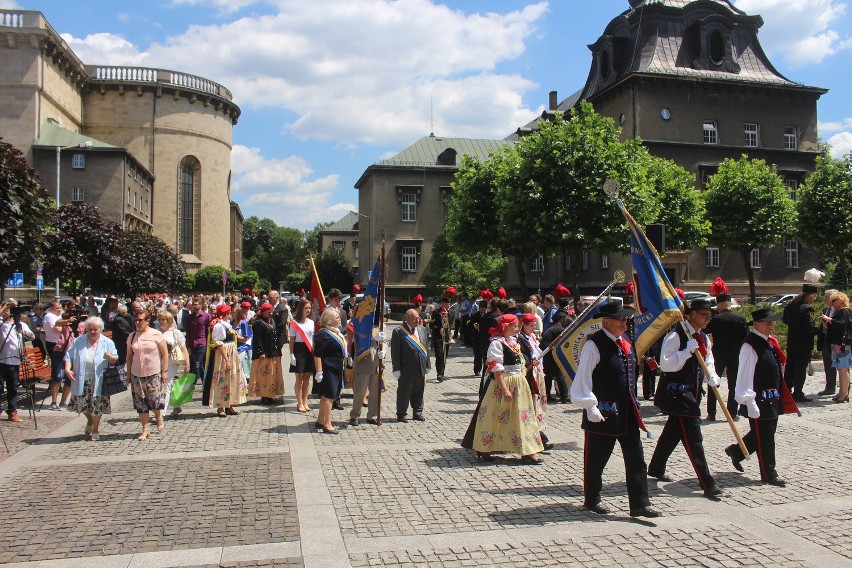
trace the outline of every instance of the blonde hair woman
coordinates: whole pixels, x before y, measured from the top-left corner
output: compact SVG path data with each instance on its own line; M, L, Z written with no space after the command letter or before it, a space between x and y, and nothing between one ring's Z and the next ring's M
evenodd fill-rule
M820 319L829 326L827 339L832 347L833 359L833 367L837 369L839 380L839 394L832 399L838 403L849 402L849 395L850 379L849 370L852 366L852 348L847 344L847 330L852 322L852 313L848 296L842 292L835 292L830 298L831 307L835 310L833 316L821 315Z
M189 356L184 335L176 326L173 315L168 311L160 311L157 316L159 324L159 328L166 342L169 355L168 376L168 382L165 402L163 411L167 411L173 381L178 377L178 368L183 373L188 372L189 362ZM179 406L175 406L170 416L177 416L183 409Z
M332 434L338 431L331 425L331 411L333 401L339 396L343 383L343 375L344 359L347 353L346 340L340 332L341 317L338 308L330 307L323 312L320 318L321 329L314 335L314 361L316 369L316 379L321 397L319 414L315 426L326 433Z

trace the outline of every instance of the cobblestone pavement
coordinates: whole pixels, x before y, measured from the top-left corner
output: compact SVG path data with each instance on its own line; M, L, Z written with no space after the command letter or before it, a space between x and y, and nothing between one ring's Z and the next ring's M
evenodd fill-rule
M0 505L0 564L25 567L292 566L521 566L560 565L676 567L699 566L852 566L852 438L852 405L834 404L827 397L801 405L803 417L782 416L777 433L778 469L789 485L782 489L760 483L755 458L744 461L745 473L736 472L722 450L734 440L726 422L705 422L703 427L708 463L725 495L720 503L704 500L684 450L678 447L666 467L674 482L649 482L651 501L664 515L652 522L629 518L621 455L617 447L605 473L603 497L614 513L601 518L583 509L581 412L573 405L550 405L546 432L556 444L541 466L523 466L515 456L504 455L489 463L477 462L474 453L458 447L476 402L478 379L472 376L471 350L454 343L444 383L428 377L424 423L395 421L395 383L391 376L382 399L383 425L348 426L351 393L343 399L345 410L333 412L340 435L319 434L311 428L317 414L299 415L289 394L282 405L267 408L251 402L241 407L239 416L222 419L196 401L143 443L135 440L140 428L126 393L114 398L113 414L103 420L100 440L92 443L82 435L85 419L71 414L41 412L38 433L27 423L0 423L14 453L0 453L0 475L7 497ZM641 404L649 428L658 435L665 421L648 401ZM805 386L810 394L822 389L823 374L818 371ZM656 441L643 439L647 461ZM740 420L736 425L744 435L748 422Z

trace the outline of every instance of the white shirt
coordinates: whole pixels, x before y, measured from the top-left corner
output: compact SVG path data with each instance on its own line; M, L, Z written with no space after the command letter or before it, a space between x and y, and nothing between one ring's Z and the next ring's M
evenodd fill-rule
M20 351L23 345L22 335L24 339L30 340L34 339L34 335L26 323L21 322L21 328L20 333L14 328L14 324L11 318L0 325L0 343L5 341L0 352L0 363L11 365L20 365Z
M312 346L315 327L314 321L310 319L306 319L305 323L301 323L295 320L290 320L289 337L294 337L296 343L304 342L302 334L298 333L293 326L296 325L302 330Z
M735 399L739 404L750 406L755 403L756 394L753 389L754 375L755 368L758 361L758 355L752 346L747 343L743 343L740 350L739 357L739 367L735 392ZM768 337L753 329L751 332L767 341Z
M502 338L510 346L515 347L519 344L517 338L513 336L493 338L490 342L487 350L486 363L493 362L493 366L488 367L489 371L496 373L501 372L505 370L503 363L503 343ZM519 351L518 356L519 360L518 364L521 365L523 361L523 356Z
M43 328L45 335L45 341L49 343L57 343L60 338L60 333L54 329L58 320L61 319L60 316L49 310L44 313L43 321L44 323Z
M672 373L681 370L688 360L693 357L693 353L685 349L680 351L680 339L676 331L671 331L666 335L661 348L660 365L661 372ZM712 376L716 376L712 349L712 344L708 336L707 339L707 354L704 358L706 365ZM689 339L693 339L692 334L697 331L690 325L688 321L684 321Z
M592 373L597 365L600 363L600 353L595 343L587 338L581 351L580 359L575 377L570 389L570 393L572 402L587 410L597 406L598 401L592 390ZM601 329L614 343L617 338L605 329ZM627 338L623 339L629 343Z

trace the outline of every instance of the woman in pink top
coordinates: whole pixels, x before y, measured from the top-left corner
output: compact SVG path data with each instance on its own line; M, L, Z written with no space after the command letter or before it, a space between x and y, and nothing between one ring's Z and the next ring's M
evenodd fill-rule
M157 424L158 432L162 432L164 425L161 411L164 409L167 391L169 361L166 342L161 332L149 327L150 315L147 311L141 311L134 315L137 329L127 340L127 373L132 392L133 403L143 429L137 440L142 441L146 440L149 434L149 411L153 411Z

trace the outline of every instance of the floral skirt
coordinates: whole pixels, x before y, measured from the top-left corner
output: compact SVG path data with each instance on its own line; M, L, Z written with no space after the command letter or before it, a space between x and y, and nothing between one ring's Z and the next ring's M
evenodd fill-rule
M131 374L131 385L133 404L135 410L140 414L146 413L153 410L164 410L167 393L166 386L162 385L162 380L160 374L156 374L144 377L141 377Z
M843 345L832 345L833 353L832 366L835 368L840 368L847 369L852 368L852 350L849 346Z
M105 414L111 414L111 409L110 396L94 396L93 390L94 382L90 380L87 380L84 387L84 394L80 396L72 396L69 405L69 410L79 413L88 413L94 416L99 416Z
M480 404L477 416L473 441L473 449L480 452L496 452L500 451L511 452L521 455L529 455L543 451L539 425L535 415L536 411L532 396L524 376L519 374L505 377L506 383L513 395L511 400L506 400L500 392L496 380L491 380Z
M225 356L230 360L230 367L226 368L223 356L219 349L215 349L215 360L212 378L209 407L227 407L246 402L247 388L240 361L237 356L236 343L224 343Z
M545 422L547 411L547 400L545 386L544 374L541 368L535 368L533 371L537 386L538 394L532 394L536 418L539 424L539 428L541 432L544 432L546 427Z
M251 362L251 369L248 390L248 396L257 397L275 398L281 396L285 393L284 380L280 357L268 358L256 359Z

